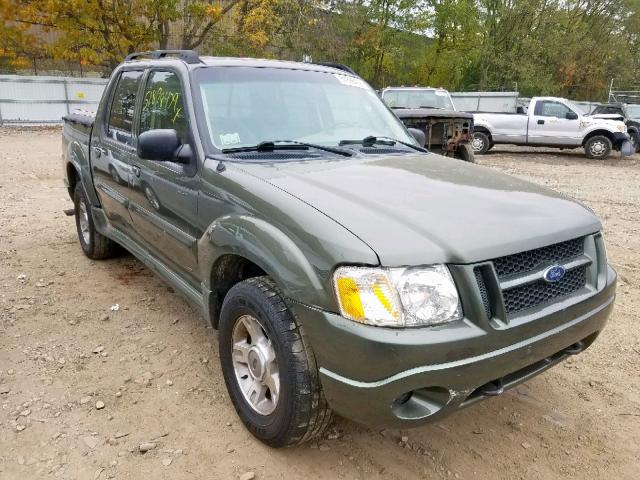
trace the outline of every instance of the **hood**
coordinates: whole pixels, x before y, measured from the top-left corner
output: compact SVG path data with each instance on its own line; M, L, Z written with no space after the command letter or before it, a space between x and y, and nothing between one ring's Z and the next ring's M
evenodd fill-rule
M585 115L585 117L593 118L598 119L607 119L612 120L623 121L625 117L619 114L594 114L592 115Z
M584 115L582 118L583 123L590 124L590 123L605 124L609 125L621 131L622 127L625 127L624 118L623 116L616 114L598 114L594 115Z
M555 192L487 168L433 154L408 154L345 159L326 161L322 160L266 164L242 164L242 169L261 178L316 208L352 232L376 252L382 265L393 266L439 263L471 263L552 244L598 231L601 227L597 218L583 206Z

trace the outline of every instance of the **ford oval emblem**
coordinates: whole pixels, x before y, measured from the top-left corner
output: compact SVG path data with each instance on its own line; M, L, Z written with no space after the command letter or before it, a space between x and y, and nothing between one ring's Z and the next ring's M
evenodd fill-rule
M559 265L555 265L546 269L543 274L543 278L548 282L551 283L560 281L564 276L566 272L564 267Z

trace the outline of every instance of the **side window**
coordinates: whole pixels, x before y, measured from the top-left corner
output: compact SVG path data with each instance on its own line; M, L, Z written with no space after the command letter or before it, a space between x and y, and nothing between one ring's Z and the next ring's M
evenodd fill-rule
M140 122L139 134L154 129L175 129L183 143L188 142L188 128L184 110L183 95L179 78L175 73L166 71L152 71L147 81L144 94Z
M536 115L547 117L566 118L566 114L572 111L566 106L558 102L550 101L542 101L537 103L536 110Z
M107 128L107 133L110 138L128 145L133 145L133 140L132 130L133 124L133 120L139 83L142 76L143 71L127 71L122 73L118 81L112 100Z

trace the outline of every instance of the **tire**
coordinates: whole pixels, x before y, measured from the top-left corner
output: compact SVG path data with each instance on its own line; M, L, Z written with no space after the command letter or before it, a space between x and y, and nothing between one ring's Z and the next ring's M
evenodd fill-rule
M257 438L271 447L284 447L302 443L320 435L331 421L332 413L324 397L314 356L304 337L301 327L285 304L282 295L271 279L263 276L248 279L235 284L226 295L220 312L219 331L219 351L223 375L230 398L240 418L248 430ZM274 368L279 372L275 381Z
M629 132L630 140L634 148L634 152L636 153L640 151L640 136L637 132L631 131L633 132Z
M611 140L607 137L603 135L595 135L587 140L584 145L585 153L587 158L594 159L606 159L610 154L612 149L612 145Z
M471 145L474 153L480 155L485 153L493 146L489 137L487 134L481 131L473 133Z
M454 157L461 160L471 163L475 163L475 160L473 148L470 144L466 143L461 143L463 144L459 144L455 152Z
M118 245L114 242L101 234L96 230L91 213L90 206L80 182L75 185L74 194L74 208L77 232L80 245L85 255L91 259L98 260L110 258L116 255L118 251Z

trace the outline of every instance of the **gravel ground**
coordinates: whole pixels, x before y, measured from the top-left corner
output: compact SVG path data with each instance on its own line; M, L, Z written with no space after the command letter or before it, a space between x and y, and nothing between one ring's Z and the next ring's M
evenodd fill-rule
M640 331L638 327L640 259L640 156L601 162L585 160L582 153L500 148L479 159L479 163L560 190L592 207L603 221L610 259L620 275L617 305L607 329L591 349L521 386L433 425L407 431L371 430L338 418L322 441L278 452L261 445L242 427L227 397L218 361L216 335L190 306L131 255L99 263L84 258L77 242L74 221L61 212L72 205L61 183L59 130L30 131L0 130L0 432L0 479L58 478L67 479L168 479L391 478L516 478L637 479L640 465Z

